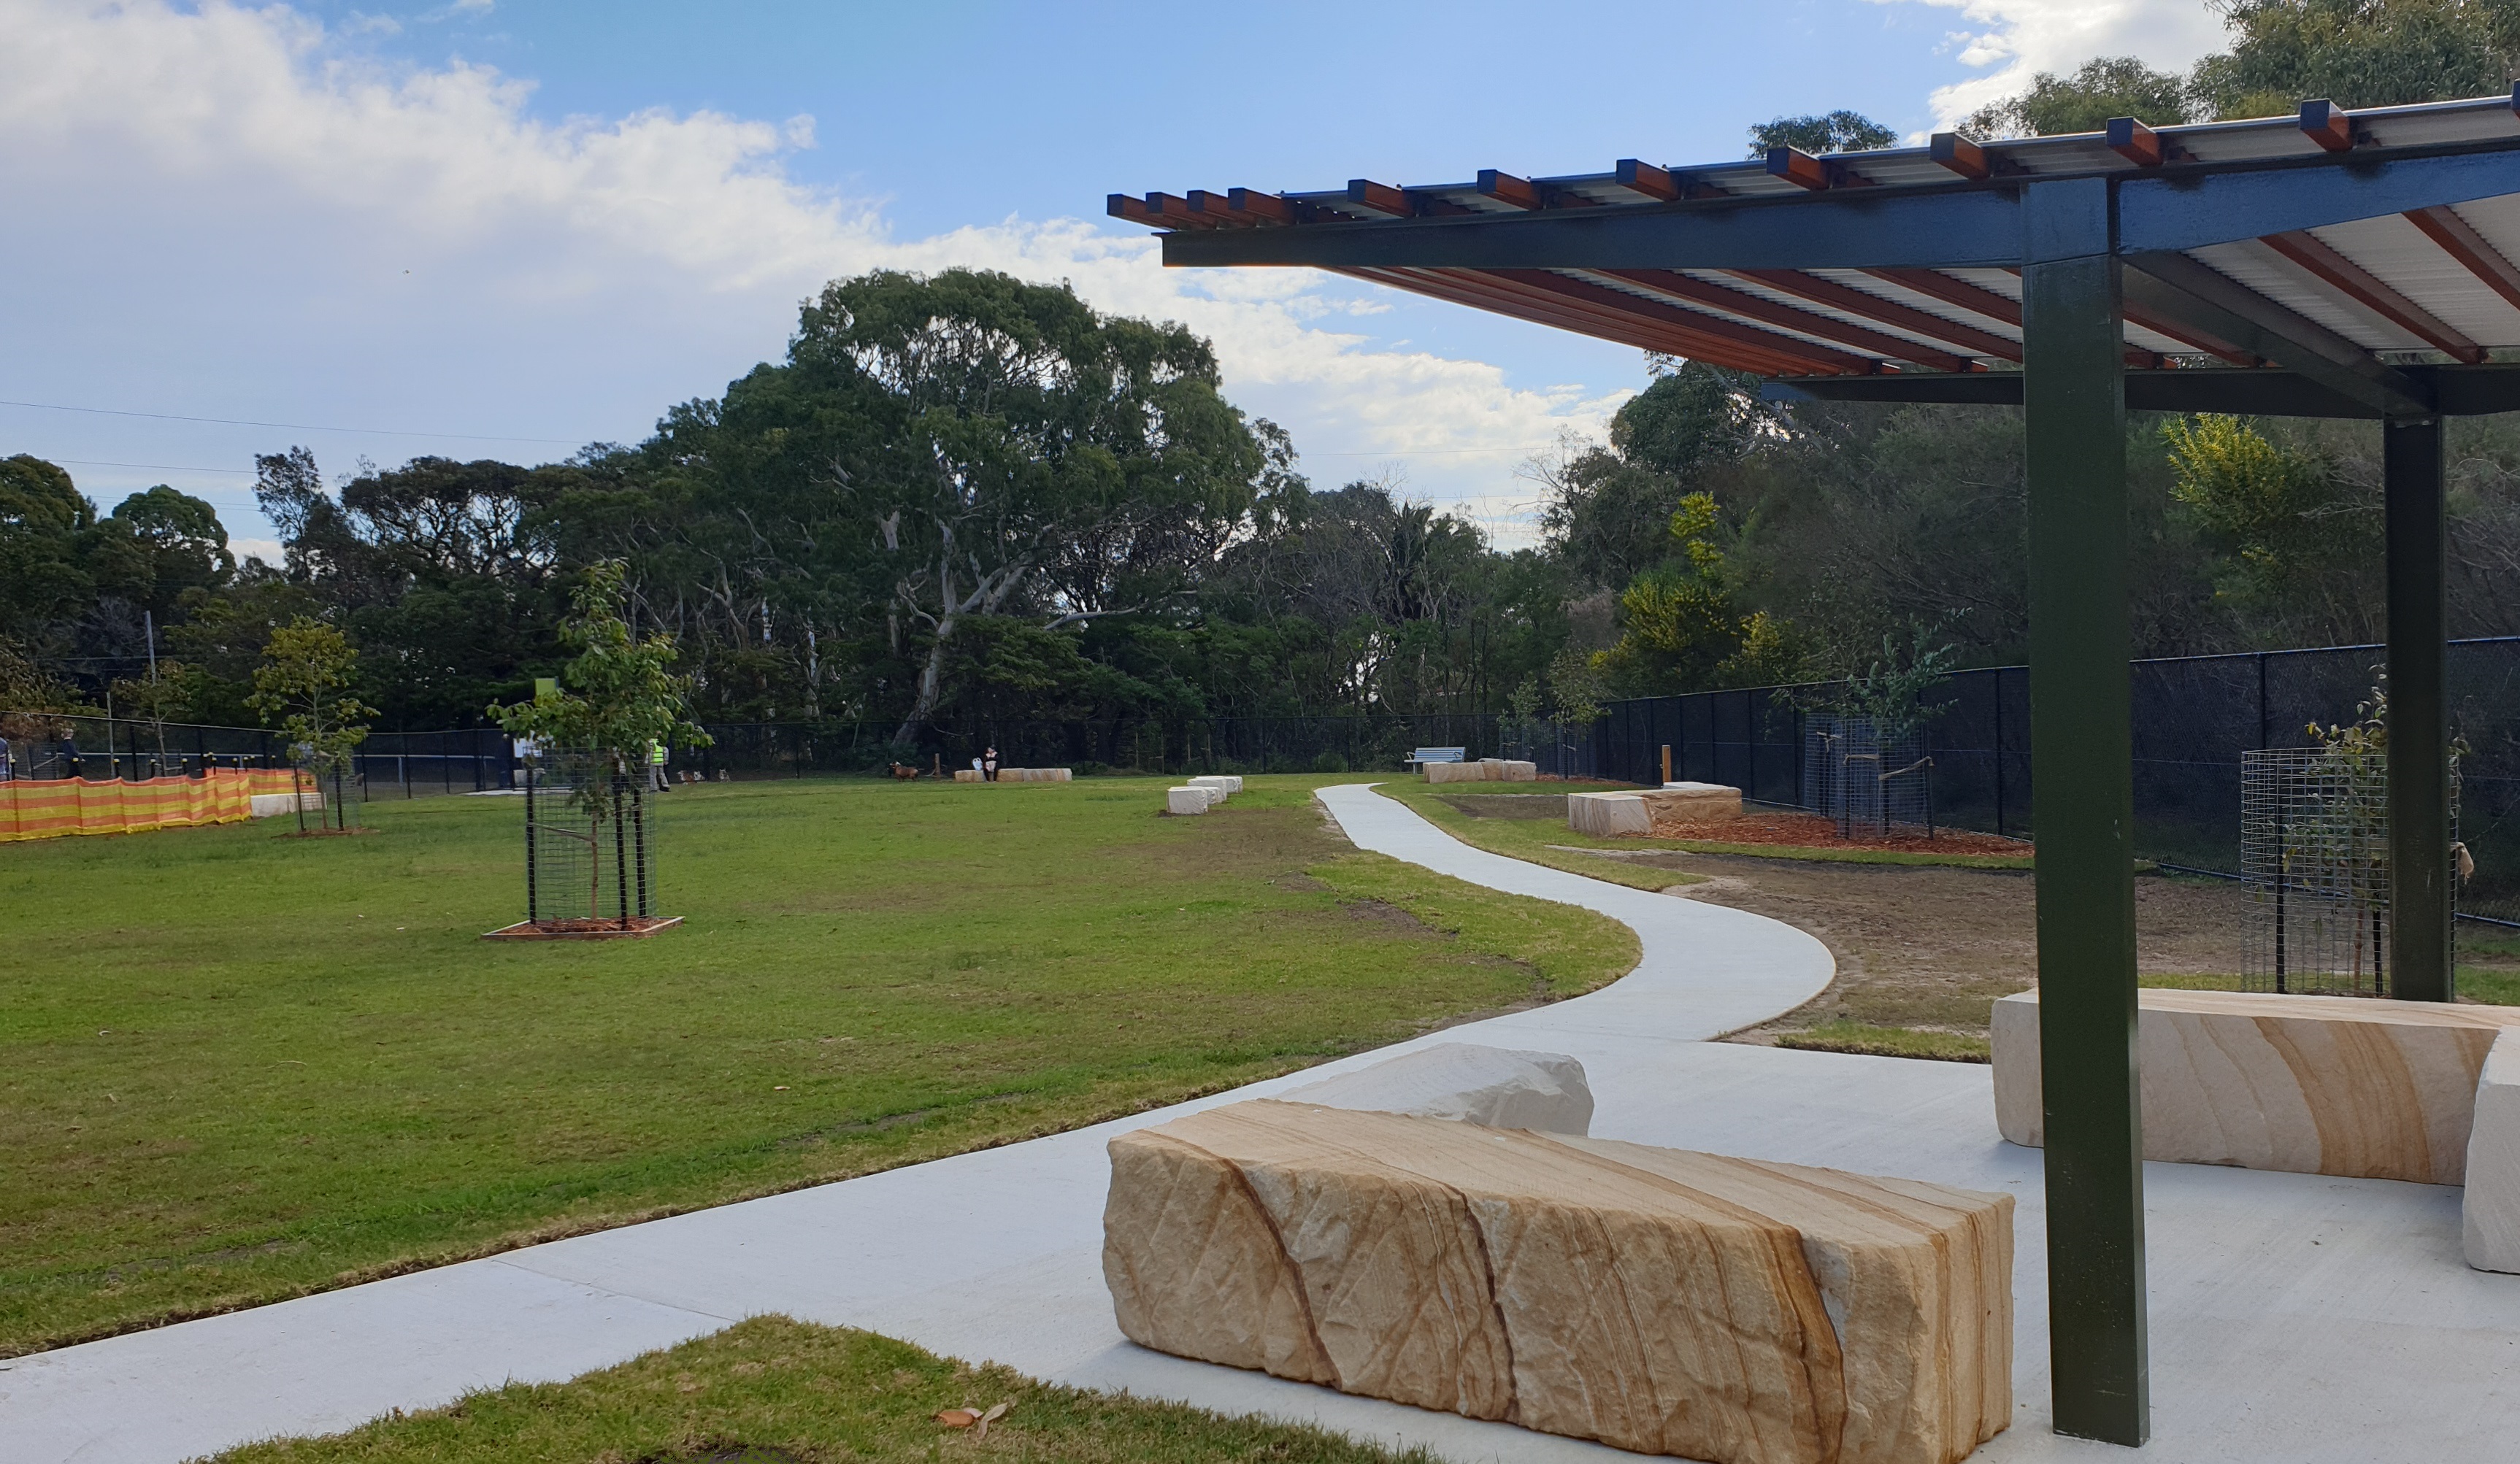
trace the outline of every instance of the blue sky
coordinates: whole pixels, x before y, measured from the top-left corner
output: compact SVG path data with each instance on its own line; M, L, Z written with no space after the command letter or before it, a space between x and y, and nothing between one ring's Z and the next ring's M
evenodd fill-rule
M1107 192L1456 181L1486 165L1528 174L1595 169L1626 155L1675 163L1741 155L1751 121L1846 106L1912 134L2015 86L2032 70L2123 51L2181 66L2217 39L2200 0L1788 0L1742 4L800 4L523 3L270 7L0 0L0 193L21 222L0 233L0 316L13 322L0 388L0 450L56 457L102 505L161 479L213 499L242 541L268 538L249 502L251 454L305 441L332 472L427 452L543 461L590 439L636 440L669 403L706 394L782 348L798 301L824 280L867 268L978 265L1073 283L1102 308L1183 320L1215 338L1234 399L1289 426L1317 482L1381 474L1517 539L1532 491L1514 466L1567 434L1591 434L1644 376L1635 351L1297 272L1162 272L1139 231L1101 216ZM60 406L294 424L250 426L51 410Z

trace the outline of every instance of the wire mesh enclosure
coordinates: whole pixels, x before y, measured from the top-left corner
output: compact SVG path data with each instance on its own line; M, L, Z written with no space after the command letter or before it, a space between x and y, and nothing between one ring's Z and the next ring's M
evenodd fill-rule
M2334 995L2385 996L2388 992L2389 841L2384 759L2374 754L2332 746L2243 751L2241 865L2251 904L2241 985L2246 990Z
M295 812L300 834L354 833L361 828L360 815L365 799L365 785L351 758L319 756L301 745L290 749L299 790Z
M589 937L649 934L679 921L655 915L655 842L643 776L618 771L608 755L578 750L541 749L519 742L518 780L524 802L526 922L491 934L512 938Z
M1924 827L1930 837L1933 825L1931 763L1922 734L1912 731L1885 738L1872 719L1811 713L1804 719L1801 804L1834 820L1841 838L1868 832L1885 834L1899 824Z

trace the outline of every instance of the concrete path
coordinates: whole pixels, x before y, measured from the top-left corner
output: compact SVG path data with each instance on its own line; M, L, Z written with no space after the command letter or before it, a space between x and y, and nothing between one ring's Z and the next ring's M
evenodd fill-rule
M557 1380L766 1311L875 1330L1065 1382L1319 1422L1362 1436L1425 1443L1450 1460L1633 1460L1614 1450L1145 1353L1118 1336L1099 1272L1099 1230L1107 1137L1192 1108L1264 1094L1386 1056L1389 1050L1120 1123L0 1364L0 1461L172 1461L253 1437L333 1430L505 1380ZM2458 1190L2151 1164L2149 1189L2155 1462L2499 1460L2520 1431L2520 1277L2483 1276L2458 1263ZM1979 1453L1985 1461L2124 1459L2124 1451L2053 1437L2046 1415L2044 1231L2039 1156L1997 1139L1985 1067L1789 1051L1696 1041L1795 1005L1828 979L1826 954L1806 936L1753 915L1583 879L1467 849L1361 786L1322 794L1356 842L1464 878L1597 909L1637 926L1645 955L1636 973L1595 996L1447 1031L1435 1039L1567 1050L1585 1062L1597 1094L1598 1135L2009 1190L2017 1197L2016 1425Z

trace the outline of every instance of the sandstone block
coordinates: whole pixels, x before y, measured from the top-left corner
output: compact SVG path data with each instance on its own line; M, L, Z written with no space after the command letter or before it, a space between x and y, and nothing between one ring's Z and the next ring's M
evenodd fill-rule
M1228 778L1218 776L1202 776L1189 779L1190 785L1208 789L1212 791L1217 802L1225 802L1234 790Z
M1656 820L1685 822L1717 822L1739 819L1741 815L1741 794L1739 789L1726 785L1697 782L1666 782L1658 789L1642 794Z
M957 782L967 782L977 783L985 780L981 770L968 768L962 768L953 771L953 780Z
M1189 786L1175 786L1167 790L1166 812L1175 815L1203 815L1210 805L1207 790Z
M296 813L301 805L306 812L318 812L324 809L324 796L320 791L309 790L295 793L249 794L249 815L256 819Z
M2520 1272L2520 1032L2508 1032L2497 1038L2480 1075L2466 1158L2462 1225L2464 1254L2468 1264L2482 1270Z
M1580 1061L1566 1054L1518 1050L1464 1043L1441 1043L1285 1092L1283 1099L1336 1108L1374 1110L1425 1118L1454 1120L1490 1127L1580 1135L1587 1133L1595 1103Z
M1142 1346L1402 1402L1717 1464L1955 1464L2010 1421L2012 1199L1917 1182L1607 1141L1266 1100L1214 1109L1113 1139L1103 1264L1121 1330Z
M2463 1180L2481 1072L2499 1033L2520 1026L2520 1009L2354 998L2144 989L2138 993L2138 1057L2145 1159L2452 1185ZM1998 1124L2005 1139L2032 1147L2044 1143L2036 992L1995 1001L1991 1027Z
M1475 760L1456 763L1429 762L1421 765L1425 781L1431 784L1490 780L1491 776L1484 763Z
M1501 779L1507 781L1536 781L1538 776L1536 763L1522 760L1504 760L1502 764Z
M1575 831L1601 837L1652 833L1652 818L1645 800L1639 794L1623 792L1590 792L1567 794L1568 826Z
M1067 782L1072 780L1072 770L1064 768L1036 768L1032 769L1001 768L996 780L1003 782Z
M1498 758L1482 758L1477 761L1482 771L1483 780L1505 780L1505 760Z

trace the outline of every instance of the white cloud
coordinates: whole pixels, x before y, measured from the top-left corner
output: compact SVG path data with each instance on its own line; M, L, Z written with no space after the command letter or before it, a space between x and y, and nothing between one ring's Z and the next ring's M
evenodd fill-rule
M530 84L475 65L392 68L357 56L315 21L287 9L0 0L0 195L40 227L0 230L0 306L22 347L0 360L0 395L125 408L547 435L637 436L668 402L704 393L782 347L797 302L829 279L877 267L988 266L1037 280L1068 280L1101 309L1181 321L1214 339L1235 400L1290 426L1317 478L1353 476L1386 461L1407 464L1414 487L1442 502L1494 491L1519 456L1569 426L1596 431L1625 393L1514 387L1497 366L1391 346L1359 332L1389 304L1377 291L1303 272L1161 270L1153 242L1075 220L1006 220L922 239L898 239L875 206L795 181L783 158L816 142L812 117L774 122L706 111L544 121L529 113ZM362 450L382 459L422 448L385 442L326 448L328 466Z
M1950 41L1961 66L1995 70L1936 89L1930 100L1938 123L1949 126L1989 103L2022 92L2039 71L2066 72L2096 57L2133 55L2158 69L2182 71L2200 57L2225 48L2223 22L2202 0L1876 0L1886 4L1924 4L1957 11L1977 29L1955 33Z

